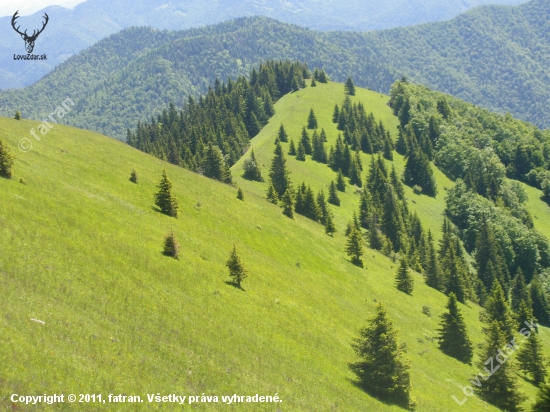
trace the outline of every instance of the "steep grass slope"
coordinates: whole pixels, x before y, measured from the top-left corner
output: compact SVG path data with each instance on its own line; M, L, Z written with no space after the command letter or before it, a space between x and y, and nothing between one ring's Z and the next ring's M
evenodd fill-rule
M262 199L265 185L239 181L245 192L244 203L236 199L236 189L164 163L119 142L94 133L58 125L26 154L16 150L17 143L37 123L0 118L0 135L15 152L14 180L0 179L0 361L0 408L11 409L10 394L90 393L140 395L145 401L140 407L116 404L116 410L182 409L174 404L148 404L146 394L211 395L280 395L282 404L240 404L237 410L302 411L358 410L399 411L398 407L381 403L355 386L347 364L356 359L349 343L373 313L377 301L386 303L412 362L413 393L421 411L496 410L473 396L463 408L452 400L477 370L441 354L432 338L447 299L424 285L419 274L412 298L394 289L395 264L376 252L366 251L366 270L354 266L344 257L344 225L357 202L352 192L345 195L341 211L336 211L338 231L334 238L325 235L322 226L298 215L294 221L283 216L279 208ZM252 144L266 166L273 148L272 132L283 121L293 137L313 105L322 126L329 130L326 113L343 98L342 85L330 84L289 95L276 104L277 115ZM180 203L180 218L172 219L154 211L153 196L163 168L168 172ZM250 272L242 291L225 283L229 278L224 264L234 243ZM318 188L334 176L326 166L290 161L295 182L301 176ZM440 228L441 198L429 199L422 196L414 199L427 227ZM362 90L357 95L389 126L394 121L385 103L388 97ZM483 342L478 306L461 306L474 343ZM172 228L182 245L182 255L179 261L161 255L163 236ZM79 405L85 410L113 410L114 404ZM198 404L197 410L223 410L229 406ZM541 335L550 354L550 331L541 327ZM133 167L140 175L137 186L127 180ZM522 380L522 387L532 400L536 389ZM422 314L422 306L430 306L432 317ZM56 409L69 410L68 404L59 404ZM290 126L295 115L300 124ZM448 184L438 175L440 185Z

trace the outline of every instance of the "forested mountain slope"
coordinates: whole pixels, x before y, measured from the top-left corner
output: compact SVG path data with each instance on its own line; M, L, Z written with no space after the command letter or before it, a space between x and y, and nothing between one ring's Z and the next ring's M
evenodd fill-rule
M248 0L215 1L181 0L168 2L164 0L140 0L131 2L120 0L88 0L71 9L55 6L47 8L29 17L20 17L24 24L34 24L39 26L45 12L51 17L48 27L40 37L37 48L48 55L48 60L30 65L12 61L12 55L22 53L22 43L20 37L11 29L10 16L0 18L0 89L22 87L34 83L60 63L102 39L125 28L133 26L148 26L159 29L179 30L213 24L240 17L260 15L318 30L351 30L362 31L388 28L449 19L470 8L484 4L519 4L526 0L416 0L412 2L404 0L362 0L346 1L345 5L329 0L264 0L260 1Z
M4 115L11 115L19 108L24 117L39 118L49 114L67 95L78 104L67 119L73 125L98 131L120 139L125 138L126 130L153 113L158 113L170 100L179 106L191 95L206 91L207 87L216 77L224 78L248 73L251 66L269 58L296 59L307 63L310 68L324 68L333 80L344 81L350 74L358 85L387 93L391 84L404 74L413 80L499 112L509 111L516 116L546 128L550 123L550 114L547 109L550 92L550 77L548 73L549 40L547 35L550 18L550 4L546 1L534 0L529 3L514 7L482 7L446 22L374 33L317 32L263 18L239 19L214 26L178 32L160 32L146 28L131 28L104 40L62 64L38 83L23 90L0 92L0 105Z

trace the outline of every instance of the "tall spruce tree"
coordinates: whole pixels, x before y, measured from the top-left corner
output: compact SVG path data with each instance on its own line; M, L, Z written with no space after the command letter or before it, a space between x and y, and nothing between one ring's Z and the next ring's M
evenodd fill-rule
M317 129L318 123L317 124L317 119L313 110L314 109L310 109L309 116L308 114L307 127L309 129Z
M286 132L282 123L281 124L278 133L277 137L279 138L280 142L288 142L288 136Z
M478 276L482 281L489 293L492 290L494 281L497 280L504 289L508 288L507 282L509 278L508 269L500 247L496 240L494 233L487 218L483 217L476 240L476 248L475 257L478 270Z
M334 123L338 123L339 115L339 108L337 104L336 103L334 109L333 113L332 122Z
M403 215L400 204L391 185L387 185L382 212L382 229L384 233L392 243L396 252L397 252L405 248L408 242L402 215Z
M291 138L289 146L289 150L288 154L292 156L296 156L297 153L295 144L292 138Z
M468 335L465 322L461 313L458 307L458 301L454 293L450 293L448 302L446 307L448 311L441 316L440 328L438 329L439 337L439 347L444 353L465 363L470 364L473 357L473 346Z
M539 386L545 382L547 375L546 366L547 362L542 352L543 346L537 332L531 332L530 336L527 338L527 342L522 346L520 348L517 355L517 360L519 363L519 369L530 375L535 385Z
M289 174L289 172L286 167L286 161L281 144L278 142L274 151L274 158L273 158L269 174L270 180L277 195L277 198L280 199L284 194L291 184Z
M298 146L296 153L296 160L301 161L305 161L306 159L306 154L304 146L302 141L299 141Z
M494 321L489 326L485 344L482 353L480 357L479 366L481 370L488 367L486 363L488 359L492 359L500 367L492 369L497 369L488 379L482 380L478 392L482 398L489 403L505 411L516 412L523 410L520 405L526 397L519 391L517 380L514 374L510 360L508 360L499 365L493 358L504 348L508 342L498 322ZM475 378L479 379L479 375Z
M333 217L332 213L329 209L325 219L325 233L331 236L336 232L336 228L333 221Z
M357 228L355 224L352 224L350 228L350 234L349 232L346 248L346 252L352 263L360 267L363 267L363 263L361 257L363 254L363 237L361 231Z
M506 300L505 295L499 283L495 281L492 291L485 304L485 310L483 314L484 321L489 324L497 322L507 341L514 339L514 334L517 329L517 324Z
M414 280L409 270L408 264L406 259L404 256L401 260L400 265L397 272L396 279L396 285L397 289L401 291L410 295L412 294L414 286Z
M437 290L442 291L444 290L444 285L441 274L438 260L432 236L431 231L428 231L428 247L427 252L426 265L424 273L427 285Z
M226 264L229 270L230 276L233 282L237 287L241 288L241 284L244 279L248 277L247 273L248 273L237 252L236 245L234 245L229 258Z
M167 175L164 169L160 182L157 186L159 190L155 195L155 203L159 208L162 213L167 215L173 217L177 218L178 214L178 202L176 197L172 195L172 184Z
M345 182L343 174L341 169L339 169L338 172L336 185L338 190L342 192L345 192L346 183Z
M466 271L460 258L457 256L455 246L451 245L447 254L442 261L442 270L446 275L445 293L448 295L453 292L460 303L465 303L467 295L467 286L465 281L466 275Z
M376 220L376 213L373 206L372 199L368 190L362 190L359 209L359 218L361 226L366 229L369 229L371 221L374 217Z
M355 96L356 93L354 84L352 79L350 78L352 77L348 77L346 81L344 86L344 90L346 95Z
M12 179L12 167L14 163L14 156L10 152L10 150L6 143L0 138L0 177L8 179Z
M520 267L518 270L512 284L510 292L511 309L515 314L517 322L522 324L525 320L529 320L533 317L532 308L532 301L530 293L526 284L524 275ZM522 303L524 304L522 308Z
M302 128L302 129L300 141L302 143L305 153L305 154L310 155L312 154L312 150L311 141L310 137L305 127Z
M359 331L359 337L353 340L352 347L360 360L348 366L356 375L362 388L369 393L385 401L392 402L404 407L414 408L414 401L411 396L410 367L410 362L404 359L404 345L398 344L398 334L394 327L392 322L388 317L386 309L383 304L378 303L376 316L370 319L369 325Z
M361 173L359 165L357 163L355 158L352 158L350 166L349 171L350 184L360 187L362 186Z
M340 206L340 200L338 196L337 191L336 184L332 180L329 187L329 192L328 203L332 204L336 206Z
M285 191L285 193L282 198L281 202L281 206L283 210L283 214L288 217L292 219L294 218L294 196L292 191L290 188Z

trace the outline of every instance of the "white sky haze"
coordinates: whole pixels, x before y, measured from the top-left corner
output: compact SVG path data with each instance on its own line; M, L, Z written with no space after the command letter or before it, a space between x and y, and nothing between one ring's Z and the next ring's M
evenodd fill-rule
M80 3L84 2L86 0L0 0L0 17L9 16L13 15L18 9L21 16L32 14L48 6L55 5L59 5L67 8L71 8Z

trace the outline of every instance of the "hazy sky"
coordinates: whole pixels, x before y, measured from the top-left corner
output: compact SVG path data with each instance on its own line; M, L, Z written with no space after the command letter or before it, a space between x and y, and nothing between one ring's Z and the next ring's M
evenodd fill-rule
M13 15L18 9L20 15L30 15L42 9L47 6L54 5L59 5L70 8L86 0L0 0L0 17Z

